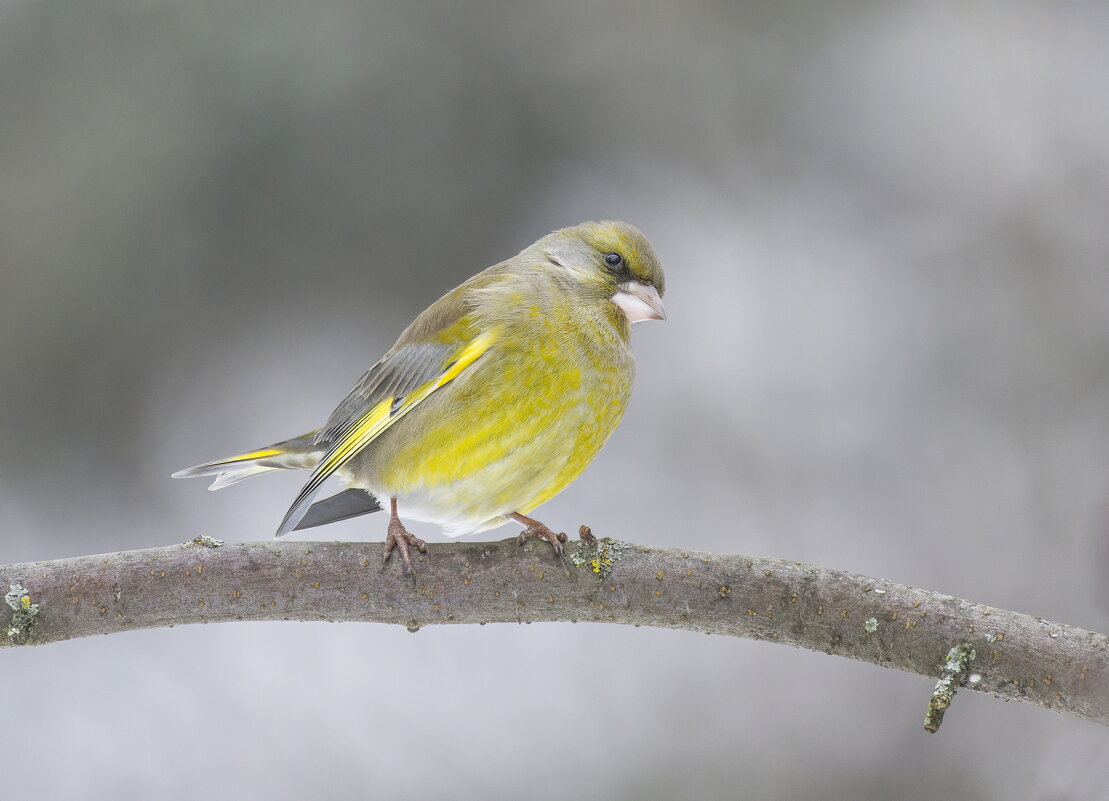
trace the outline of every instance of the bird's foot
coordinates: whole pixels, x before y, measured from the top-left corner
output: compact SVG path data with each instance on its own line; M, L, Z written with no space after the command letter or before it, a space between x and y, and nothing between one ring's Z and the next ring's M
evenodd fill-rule
M561 561L564 573L567 578L571 576L566 560L563 545L568 539L565 533L556 533L543 523L514 512L510 517L526 527L517 537L517 546L521 545L529 539L546 539L552 546L555 553Z
M382 563L387 563L394 548L399 551L402 562L402 571L404 576L410 578L415 588L417 578L416 571L409 549L414 548L422 554L428 555L429 551L426 542L409 533L398 519L394 519L389 522Z

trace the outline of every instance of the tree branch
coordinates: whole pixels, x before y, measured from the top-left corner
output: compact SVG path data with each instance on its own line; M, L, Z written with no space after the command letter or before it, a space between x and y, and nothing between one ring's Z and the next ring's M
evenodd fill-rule
M425 625L453 623L592 621L684 629L779 642L942 679L928 714L937 727L936 711L946 708L957 685L1058 710L1109 725L1109 636L848 572L773 559L651 548L606 539L595 540L586 532L584 541L566 544L573 575L567 579L546 542L516 546L515 541L435 544L431 564L421 556L416 589L392 563L382 570L382 543L246 543L216 547L213 541L53 561L0 566L0 591L8 587L0 646L35 645L98 634L190 623L253 620L371 621L404 625L413 631ZM958 671L951 667L950 653L960 648Z

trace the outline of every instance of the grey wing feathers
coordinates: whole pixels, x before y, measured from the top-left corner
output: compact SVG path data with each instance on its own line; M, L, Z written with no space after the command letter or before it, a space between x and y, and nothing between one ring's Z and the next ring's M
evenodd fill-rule
M456 350L457 345L430 343L419 343L405 346L387 355L366 373L334 411L323 428L316 435L316 443L331 443L340 437L349 423L357 419L368 409L386 399L402 397L441 373L450 354Z
M312 505L293 530L301 530L347 519L381 510L382 508L375 497L361 488L350 488Z

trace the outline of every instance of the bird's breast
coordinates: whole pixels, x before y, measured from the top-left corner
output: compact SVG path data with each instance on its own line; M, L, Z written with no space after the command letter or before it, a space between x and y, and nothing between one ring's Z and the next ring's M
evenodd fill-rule
M481 523L512 511L526 512L558 493L584 470L619 423L630 395L635 364L625 340L601 321L593 331L588 321L567 325L546 315L529 315L525 326L507 330L495 346L461 376L439 390L388 430L352 462L348 480L383 497L398 497L403 511L405 496L418 500L418 518L462 528L479 529Z

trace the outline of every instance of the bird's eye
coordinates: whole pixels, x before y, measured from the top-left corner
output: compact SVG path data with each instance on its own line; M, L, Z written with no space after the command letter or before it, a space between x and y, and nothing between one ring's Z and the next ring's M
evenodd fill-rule
M605 263L611 268L617 268L621 266L623 262L623 258L620 254L613 252L605 254L604 259Z

